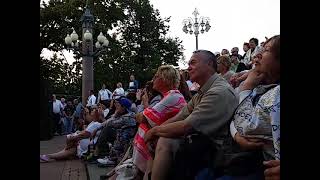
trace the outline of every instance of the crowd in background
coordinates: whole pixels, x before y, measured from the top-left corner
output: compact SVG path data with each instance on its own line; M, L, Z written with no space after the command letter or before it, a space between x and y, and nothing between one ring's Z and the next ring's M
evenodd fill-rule
M244 55L240 55L238 46L231 48L231 53L226 49L215 53L205 50L195 51L189 61L189 67L185 70L179 70L169 65L163 65L159 67L153 78L142 87L132 74L126 91L122 88L122 83L118 81L116 90L110 91L104 83L96 95L92 89L86 103L82 103L78 99L58 100L54 94L52 98L52 118L55 124L54 131L56 135L67 135L66 147L59 152L40 156L40 162L48 162L74 156L78 157L102 167L118 165L112 176L124 177L130 174L137 179L241 179L280 179L280 34L259 44L258 39L252 38L243 44Z

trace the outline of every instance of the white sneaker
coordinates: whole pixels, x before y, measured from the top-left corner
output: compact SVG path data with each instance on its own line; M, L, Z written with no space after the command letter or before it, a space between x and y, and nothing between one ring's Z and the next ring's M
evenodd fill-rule
M115 162L108 159L110 158L106 157L102 159L97 159L97 160L100 164L107 165L115 165Z

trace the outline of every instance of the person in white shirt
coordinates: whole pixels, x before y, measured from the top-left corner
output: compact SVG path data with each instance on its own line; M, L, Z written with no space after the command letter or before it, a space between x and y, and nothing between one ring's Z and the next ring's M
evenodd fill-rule
M257 54L259 50L260 51L261 48L262 47L258 46L259 42L257 38L252 38L249 40L249 44L250 48L247 52L247 56L249 56L247 61L249 60L249 62L245 62L244 61L245 65L249 68L247 69L253 69L254 67L253 59L256 54Z
M138 88L139 88L139 82L136 80L135 79L134 75L130 75L130 80L129 85L128 92L132 92L136 93Z
M62 134L65 134L66 132L66 128L65 130L66 124L66 118L64 113L62 112L61 113L61 118L60 116L59 126L62 126ZM64 110L67 105L66 100L66 99L62 97L60 100L63 107L62 111L63 109Z
M242 59L241 58L241 62L245 64L247 67L248 65L248 64L250 61L250 50L249 52L250 47L249 43L245 42L243 45L243 51L245 52Z
M117 99L122 96L125 96L125 93L123 87L122 89L122 84L123 83L119 82L117 83L117 87L113 93L113 99Z
M90 92L90 96L88 98L87 105L86 106L91 108L92 106L96 105L96 97L94 95L94 91L92 90L90 90L89 94Z
M62 111L64 107L60 100L58 100L57 101L56 96L54 93L52 96L53 113L52 113L53 115L54 127L53 131L56 135L59 134L61 135L62 133L62 129L61 125L63 124L60 123L61 115Z
M98 93L98 97L97 104L103 101L106 102L110 100L112 95L112 91L111 93L107 88L106 90L106 85L104 84L103 83L102 88Z
M67 104L65 98L61 98L60 101L63 106L63 110L65 108Z
M100 131L96 132L97 130L101 128L101 122L99 118L98 111L97 109L93 109L91 112L87 107L84 114L85 118L85 119L89 124L86 128L86 129L82 131L78 131L75 133L67 135L66 145L64 149L56 153L43 155L40 155L40 162L50 162L56 160L68 159L68 158L76 156L80 157L84 155L82 154L88 151L88 145L91 144L95 144L97 140L100 133ZM90 138L91 136L92 138L93 132L95 132L95 136L91 141Z

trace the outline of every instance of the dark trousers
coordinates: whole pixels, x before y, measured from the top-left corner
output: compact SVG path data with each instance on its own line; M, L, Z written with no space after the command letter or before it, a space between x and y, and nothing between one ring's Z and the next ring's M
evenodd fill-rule
M98 153L99 156L106 156L109 152L109 148L108 143L113 143L115 141L117 132L116 130L110 127L107 126L103 128L97 140L96 147L98 147L99 152Z
M61 118L60 113L53 113L53 118L54 124L53 133L57 132L58 134L62 134L62 123L60 121Z

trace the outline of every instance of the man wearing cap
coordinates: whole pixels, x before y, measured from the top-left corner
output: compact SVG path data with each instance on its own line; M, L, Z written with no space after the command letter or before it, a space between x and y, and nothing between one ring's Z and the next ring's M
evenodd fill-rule
M99 163L100 166L107 165L112 165L116 164L118 160L122 157L124 153L135 133L136 122L134 118L134 113L130 111L131 105L132 104L130 100L126 98L122 97L123 98L116 99L114 103L116 109L114 114L107 120L102 123L102 131L98 139L95 154L94 152L95 158ZM113 144L109 151L109 143ZM99 157L105 157L106 158L96 159Z

